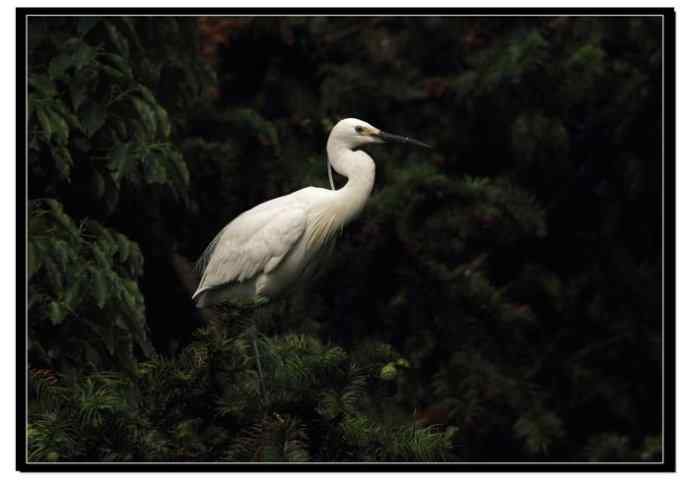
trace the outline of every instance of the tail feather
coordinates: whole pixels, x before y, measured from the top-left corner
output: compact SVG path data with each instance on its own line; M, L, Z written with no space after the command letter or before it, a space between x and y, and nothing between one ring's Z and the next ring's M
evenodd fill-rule
M246 302L255 300L256 296L256 288L254 279L243 282L233 282L233 283L211 288L200 288L193 295L192 299L196 301L196 306L201 308L230 301L241 302Z
M202 293L198 295L200 291L197 291L192 298L192 300L196 302L195 303L197 308L203 308L207 306L207 304L206 293Z

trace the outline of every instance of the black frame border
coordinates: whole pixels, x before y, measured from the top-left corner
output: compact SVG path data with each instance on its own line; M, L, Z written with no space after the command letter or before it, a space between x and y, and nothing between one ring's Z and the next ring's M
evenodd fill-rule
M359 9L339 8L238 8L232 9L214 8L16 8L16 145L17 149L16 210L16 295L17 299L16 350L16 470L23 472L676 472L676 340L676 271L675 267L676 161L676 53L675 49L676 29L675 9L671 8L382 8ZM570 462L404 463L119 463L31 463L26 460L26 407L27 387L25 362L26 338L26 208L27 204L26 151L26 24L28 15L246 15L269 16L300 15L356 15L360 16L403 15L555 15L660 15L664 18L663 57L663 183L663 289L663 360L664 374L663 441L664 461L659 463L592 463Z

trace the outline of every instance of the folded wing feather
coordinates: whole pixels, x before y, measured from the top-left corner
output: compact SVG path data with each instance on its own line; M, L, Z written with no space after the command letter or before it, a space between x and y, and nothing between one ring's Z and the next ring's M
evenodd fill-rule
M193 297L214 287L234 282L243 282L255 277L261 273L268 273L274 270L304 234L306 223L306 208L302 203L282 197L262 204L244 213L228 224L210 244L200 259L198 264L203 274L198 288Z

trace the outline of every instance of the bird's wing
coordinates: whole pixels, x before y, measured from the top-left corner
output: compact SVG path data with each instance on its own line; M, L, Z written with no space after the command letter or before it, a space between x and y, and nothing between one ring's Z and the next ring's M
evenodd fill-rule
M252 278L261 273L270 273L292 249L304 233L306 225L306 207L298 202L285 198L279 205L276 199L260 205L242 214L225 227L211 243L202 256L199 263L203 272L200 284L193 297L204 291L217 286L235 282L242 282Z

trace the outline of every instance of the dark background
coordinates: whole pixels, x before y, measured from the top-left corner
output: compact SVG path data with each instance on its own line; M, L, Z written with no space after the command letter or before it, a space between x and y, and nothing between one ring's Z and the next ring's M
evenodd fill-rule
M31 374L29 458L36 461L97 460L474 460L659 460L661 456L661 18L655 17L429 17L137 17L30 18L29 27L29 365ZM189 298L197 283L191 265L215 234L236 215L258 203L310 185L327 187L325 142L332 124L348 116L431 143L433 151L387 145L369 149L377 164L376 186L364 213L346 229L318 279L307 292L256 310L224 308L213 319L196 311ZM265 375L263 392L248 329L257 328Z

